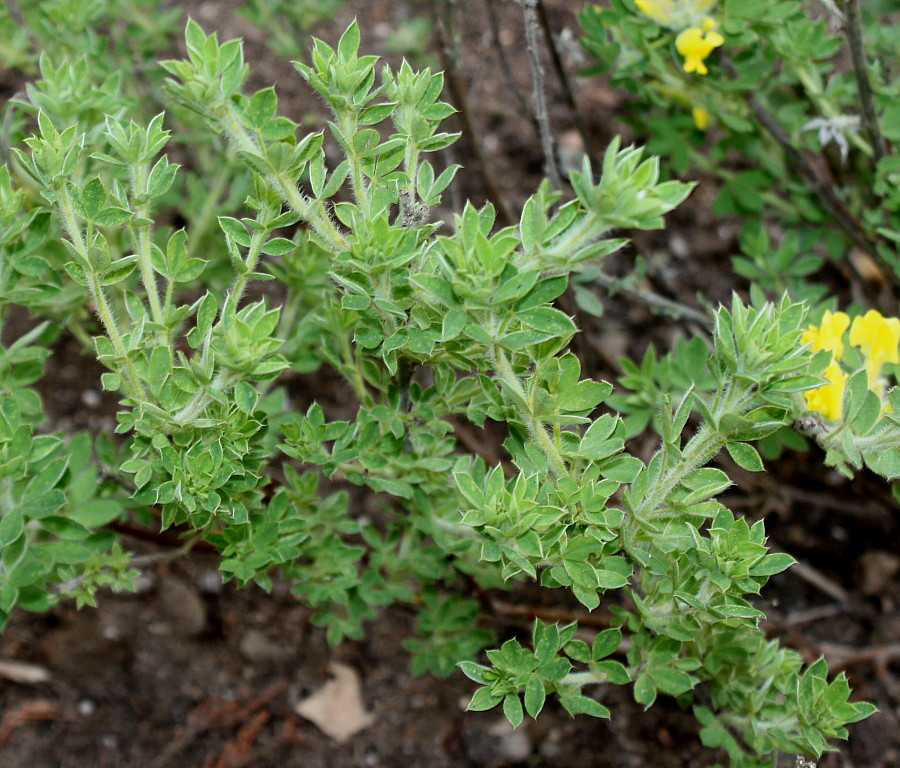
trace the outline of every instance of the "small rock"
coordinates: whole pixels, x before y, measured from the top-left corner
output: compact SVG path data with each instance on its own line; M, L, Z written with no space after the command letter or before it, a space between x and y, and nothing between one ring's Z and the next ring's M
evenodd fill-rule
M900 569L900 557L887 551L872 550L863 554L860 559L862 571L860 589L864 595L871 596L884 592Z
M203 630L206 624L206 609L202 599L195 588L187 582L179 578L171 576L166 576L159 581L158 595L161 608L173 632L186 637L193 637L199 635Z
M147 593L156 587L156 578L154 574L144 571L136 576L133 581L133 589L126 594L135 595L142 595Z
M88 717L94 714L96 710L96 704L91 699L84 699L78 702L77 707L78 714L84 717Z
M680 259L684 259L689 256L691 251L689 243L685 237L677 233L672 233L669 237L669 246L670 250L674 256Z
M100 743L103 748L108 749L114 749L118 747L118 739L116 735L112 734L105 734L100 737Z
M488 729L488 733L496 737L498 741L498 749L504 758L512 762L525 761L532 754L532 744L524 727L515 729L505 718L501 718Z
M223 582L221 572L214 570L205 570L196 578L197 587L202 594L211 595L220 595L223 589Z
M259 630L249 629L240 640L239 649L246 660L252 663L275 663L283 661L290 656L290 651L272 640Z
M470 717L463 721L463 742L467 757L474 765L487 768L525 761L531 756L533 748L527 727L523 725L516 729L504 718L489 720L480 717L476 718Z
M90 408L97 408L101 402L100 394L94 390L90 389L82 392L81 398L84 405Z

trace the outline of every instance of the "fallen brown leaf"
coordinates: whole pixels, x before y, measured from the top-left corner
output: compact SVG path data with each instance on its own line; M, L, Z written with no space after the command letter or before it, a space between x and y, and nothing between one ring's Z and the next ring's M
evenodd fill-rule
M361 695L359 676L353 669L345 665L334 663L330 668L334 677L315 693L300 702L295 709L298 714L314 723L321 731L341 744L374 722L375 718L373 714L365 710Z

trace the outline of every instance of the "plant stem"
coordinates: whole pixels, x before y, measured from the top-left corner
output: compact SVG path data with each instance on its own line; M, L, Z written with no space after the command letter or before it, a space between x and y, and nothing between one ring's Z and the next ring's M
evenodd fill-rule
M135 241L140 274L149 301L153 322L160 326L165 326L165 316L163 312L156 283L155 272L152 265L152 244L150 236L150 205L148 197L148 168L146 163L137 163L132 168L132 189L135 199L145 201L135 206L137 217L145 222L132 227L132 235Z
M371 195L365 181L365 177L362 169L360 157L353 144L353 140L358 128L355 114L349 114L340 119L339 129L341 136L341 143L349 163L352 188L355 201L359 208L363 218L369 219L371 208Z
M302 217L333 250L340 251L347 249L346 241L333 222L322 201L318 200L311 201L300 192L295 182L281 174L268 173L262 175L266 183L274 190L280 194L290 208ZM260 154L258 145L242 126L234 109L229 103L224 102L224 115L223 128L226 134L243 150L256 155Z
M561 452L558 446L548 433L544 424L536 414L534 398L536 393L536 385L532 384L532 390L530 394L526 392L502 348L497 345L493 345L491 354L499 377L515 394L525 405L520 414L534 439L546 455L551 470L556 477L564 477L569 473Z
M728 442L728 436L719 430L715 423L705 422L687 443L674 465L664 472L648 494L644 496L626 519L628 538L633 541L636 525L643 521L649 521L657 516L657 512L665 503L668 496L692 472L708 463ZM739 388L733 384L730 388L722 387L717 394L711 411L715 422L727 413L743 413L750 398L749 390ZM659 450L664 453L668 450L665 445Z
M122 336L95 269L91 263L88 248L74 212L70 195L65 184L59 184L56 189L63 223L73 245L83 261L82 267L87 277L89 291L98 316L111 343L125 370L125 384L129 395L137 402L145 400L146 394L132 362L125 348Z

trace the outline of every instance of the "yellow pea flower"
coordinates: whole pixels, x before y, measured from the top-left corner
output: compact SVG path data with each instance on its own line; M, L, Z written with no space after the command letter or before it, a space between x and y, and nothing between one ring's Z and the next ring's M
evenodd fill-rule
M674 0L635 0L636 5L641 12L662 26L668 26L671 21L676 9Z
M692 115L694 122L696 128L701 131L705 131L709 123L709 114L703 107L695 106L692 109Z
M676 30L680 30L701 23L703 19L716 4L718 0L635 0L636 5L640 12L654 21L661 26Z
M709 73L704 61L715 48L721 46L724 42L724 38L718 33L713 30L714 22L707 17L703 23L703 28L690 27L681 32L676 39L676 47L679 53L685 57L684 70L689 73L695 71L699 74L704 75Z
M886 363L900 363L900 318L885 318L875 310L869 310L865 315L854 318L850 332L850 343L860 348L865 358L867 375L869 387L877 391L883 387L877 385L882 366Z
M828 420L836 421L841 418L845 387L848 374L844 373L837 361L832 360L825 372L825 376L829 383L808 391L804 392L808 409L819 412Z
M826 311L824 315L820 326L810 326L801 337L801 342L811 344L812 351L828 350L833 351L836 358L842 357L844 347L842 339L844 333L850 325L850 319L848 315L842 312L834 312Z

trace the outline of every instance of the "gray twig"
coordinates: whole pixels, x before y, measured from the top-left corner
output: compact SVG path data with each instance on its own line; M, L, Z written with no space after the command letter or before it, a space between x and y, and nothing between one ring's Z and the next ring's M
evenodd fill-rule
M464 86L458 69L459 50L454 29L453 8L456 0L432 0L430 8L436 31L442 67L453 104L458 110L457 117L460 121L464 138L475 161L475 168L487 196L496 209L499 223L505 226L511 224L515 221L504 196L497 183L493 169L490 165L484 152L472 119ZM443 5L443 14L438 12L437 4Z
M581 138L583 149L594 168L598 167L597 159L592 151L585 124L575 98L572 87L554 38L544 0L537 0L537 8L542 28L544 33L554 70L561 87L564 98L572 116L575 128Z
M887 150L884 138L879 128L863 45L860 12L858 0L844 0L845 18L845 25L861 107L862 122L873 148L874 158L876 163L887 154Z
M562 189L562 181L556 159L555 141L550 127L544 88L544 71L540 60L538 41L539 22L537 12L538 0L517 0L523 9L526 43L531 62L534 85L534 107L539 129L542 147L545 158L545 172L553 189L558 190Z
M487 0L486 6L492 43L499 59L501 71L508 91L518 105L520 114L532 117L526 99L516 84L500 38L499 29L499 21L497 17L495 5L496 0Z
M17 0L6 0L6 4L9 11L10 15L17 26L24 26L24 20L22 14L21 9Z
M694 321L702 326L707 327L711 325L711 320L710 316L689 306L672 300L650 290L629 285L626 281L601 273L596 276L595 280L611 291L617 291L633 297L658 310L676 319L684 319Z

